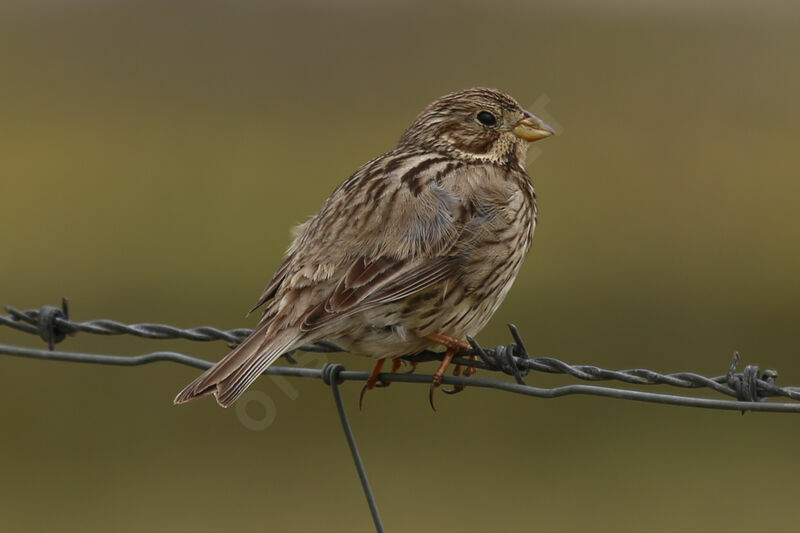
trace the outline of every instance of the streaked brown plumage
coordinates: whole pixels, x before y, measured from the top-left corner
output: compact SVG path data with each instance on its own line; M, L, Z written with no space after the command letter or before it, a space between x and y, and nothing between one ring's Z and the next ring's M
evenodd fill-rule
M327 338L351 352L383 360L417 352L444 344L454 354L467 335L475 335L487 322L506 295L531 244L537 215L535 192L524 167L528 143L552 134L552 130L542 121L520 107L511 97L493 89L473 88L443 96L428 106L404 133L395 149L366 163L335 190L314 217L296 229L296 236L282 263L253 309L265 305L264 315L255 331L228 355L186 387L174 400L178 404L212 392L221 406L229 406L278 356L303 344Z

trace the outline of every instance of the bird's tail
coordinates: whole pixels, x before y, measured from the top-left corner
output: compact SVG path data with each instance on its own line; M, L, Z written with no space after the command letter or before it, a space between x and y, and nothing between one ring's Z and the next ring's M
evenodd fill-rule
M273 335L266 335L269 323L265 323L252 332L246 339L221 360L202 374L187 386L175 397L174 404L181 404L203 395L214 394L219 405L226 408L240 397L251 383L282 354L291 349L298 339L298 333L286 330L280 331Z

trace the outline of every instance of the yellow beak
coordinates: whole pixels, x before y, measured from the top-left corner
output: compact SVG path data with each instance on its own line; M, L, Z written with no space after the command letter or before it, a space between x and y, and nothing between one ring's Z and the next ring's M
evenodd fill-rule
M512 131L514 135L526 141L531 142L547 137L555 133L551 127L543 121L528 111L524 111L526 116L516 123Z

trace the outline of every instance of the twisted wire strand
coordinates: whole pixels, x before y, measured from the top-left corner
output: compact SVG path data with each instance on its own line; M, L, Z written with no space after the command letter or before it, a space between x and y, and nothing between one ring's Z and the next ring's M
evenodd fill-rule
M473 339L469 339L473 349L461 352L454 363L505 373L515 378L516 384L501 380L482 378L447 377L445 383L494 388L539 397L558 397L571 394L587 394L643 401L728 409L765 410L799 412L800 404L764 403L765 398L779 396L800 401L800 387L779 387L774 383L778 373L771 370L760 372L757 366L749 365L740 373L735 372L740 356L735 353L727 374L711 378L690 372L666 374L644 369L610 370L591 365L573 365L551 357L529 357L516 326L509 325L514 343L492 349L483 348ZM227 331L212 327L180 328L163 324L126 324L111 320L96 320L76 322L69 319L68 307L64 301L61 309L48 306L22 311L8 306L9 316L0 315L0 324L33 334L38 334L52 346L53 341L78 332L107 335L130 334L138 337L160 339L179 338L200 341L221 340L238 343L253 330L242 328ZM585 385L571 385L546 389L527 386L522 377L532 370L548 373L565 374L586 381L607 381L614 380L633 385L665 385L688 389L707 388L739 400L731 401L648 393L637 391ZM38 350L0 344L0 353L37 358L119 365L134 365L166 360L207 369L213 363L174 352L158 352L131 357ZM314 369L272 367L265 373L289 376L322 378ZM430 375L383 374L386 379L397 382L430 382ZM323 341L299 348L299 350L328 353L342 350L331 342ZM405 358L415 362L441 360L442 353L428 351ZM368 373L342 371L342 380L367 379Z
M225 330L210 326L204 326L189 328L181 328L165 324L153 323L144 323L128 324L108 319L98 319L81 322L70 321L66 312L57 313L47 326L65 335L73 335L77 333L87 333L101 335L121 335L126 334L142 338L155 339L183 339L195 341L214 341L219 340L238 344L254 330L246 328L240 328ZM10 306L5 306L9 316L0 315L0 324L28 333L42 335L40 328L43 311L39 309L20 310ZM322 341L311 345L301 346L298 350L313 352L337 352L343 350L329 341ZM46 305L43 309L57 309Z
M687 372L664 374L645 369L609 370L589 365L572 365L551 357L530 357L516 327L509 325L514 342L493 350L483 348L472 338L468 339L473 349L463 351L453 360L457 363L505 373L513 377L515 382L482 377L444 376L443 384L487 388L542 398L554 398L575 394L581 394L628 400L701 408L747 411L789 412L800 413L800 403L764 402L768 396L783 396L800 401L800 388L775 386L776 372L770 369L761 373L757 366L747 365L742 373L736 372L740 354L735 353L725 376L710 378ZM111 320L94 320L80 323L69 320L68 302L64 298L61 308L46 306L38 310L18 310L7 306L9 316L0 316L0 324L31 334L38 334L48 345L48 350L0 344L0 354L40 359L124 366L142 365L162 361L170 361L204 369L213 366L212 362L175 352L162 351L134 356L126 356L57 351L53 347L69 335L81 332L105 335L128 334L144 338L163 339L179 338L198 341L221 340L238 343L252 331L248 329L223 330L212 327L180 328L163 324L126 324ZM320 369L272 366L264 374L320 379L331 388L339 417L364 493L376 531L382 533L384 529L376 501L347 416L338 384L348 381L366 381L371 373L346 370L343 365L327 363ZM526 384L523 379L531 370L569 375L587 381L615 380L634 385L650 385L659 384L685 388L706 387L738 399L726 400L655 393L602 386L576 384L550 388L533 387ZM394 382L431 383L433 375L404 374L381 374L381 379ZM335 352L342 350L331 342L323 341L299 348L304 351ZM407 357L410 361L440 360L443 355L431 351ZM284 356L294 364L290 353Z

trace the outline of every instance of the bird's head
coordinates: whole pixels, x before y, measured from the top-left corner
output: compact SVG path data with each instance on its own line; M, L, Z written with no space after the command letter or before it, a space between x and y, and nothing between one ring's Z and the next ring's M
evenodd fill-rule
M456 157L502 164L508 162L511 156L523 163L528 144L554 134L552 128L539 118L524 109L511 97L495 89L476 87L442 96L424 109L400 139L399 145L412 146L450 154Z

